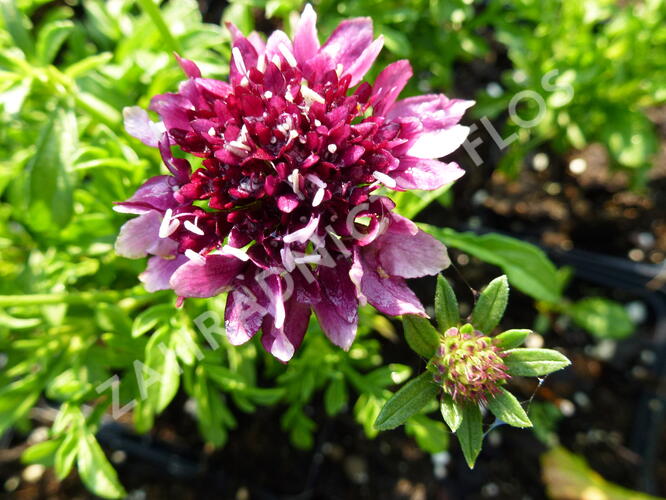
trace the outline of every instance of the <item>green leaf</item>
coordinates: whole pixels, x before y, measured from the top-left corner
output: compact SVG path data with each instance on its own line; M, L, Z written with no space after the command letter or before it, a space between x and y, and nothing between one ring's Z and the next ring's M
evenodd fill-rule
M486 334L490 334L499 323L505 311L508 302L509 288L508 282L506 276L500 276L489 283L479 297L472 312L471 321L475 328Z
M441 422L436 421L421 414L417 414L408 419L405 424L405 430L406 434L413 437L416 441L418 446L424 451L431 454L435 454L445 451L448 447L448 434L445 425Z
M555 303L561 300L561 292L556 267L540 249L530 244L514 238L492 233L479 236L473 233L459 233L449 228L439 228L424 224L418 224L421 228L441 241L446 245L463 251L491 264L499 266L504 272L513 286L537 300Z
M532 330L526 329L512 329L503 332L492 338L493 343L498 347L504 350L511 349L519 347L532 332Z
M324 394L324 400L326 413L330 416L333 416L339 413L347 403L348 399L348 395L346 385L344 379L340 374L335 374L332 378Z
M451 430L452 432L456 432L460 426L463 418L461 406L453 400L453 399L449 394L443 393L441 397L440 408L442 416L444 420Z
M88 432L83 432L79 437L79 446L77 460L77 467L81 478L86 487L96 495L106 498L121 498L127 495L119 481L115 470L109 462L94 436Z
M437 283L435 297L435 315L439 329L443 332L450 328L458 325L460 321L459 308L456 296L451 286L446 278L440 274L437 278Z
M600 338L621 339L628 337L634 332L635 326L631 318L623 307L616 302L600 297L589 297L581 300L569 307L566 311L577 324L595 336Z
M55 58L62 45L74 29L74 24L68 20L59 20L46 24L40 31L37 40L36 52L37 58L42 64L50 64Z
M132 337L139 337L151 330L162 323L168 323L174 313L174 307L170 304L161 304L149 308L137 315L132 324L131 331Z
M469 467L473 469L477 458L482 448L483 434L482 418L480 409L477 403L469 402L462 405L462 421L456 432L459 441L466 461Z
M49 440L38 443L31 446L24 451L21 457L21 462L29 464L40 464L49 467L53 466L56 452L60 444L59 438L54 440Z
M532 424L526 413L515 396L503 388L500 388L500 392L494 396L488 399L488 408L496 417L511 426L523 428L528 427L532 427Z
M429 359L434 355L439 344L440 338L439 334L427 319L413 315L404 315L402 319L404 330L405 339L410 348L418 354Z
M374 424L375 428L379 430L387 430L392 429L402 424L410 417L415 414L436 396L439 387L434 383L430 372L425 372L411 380L390 398L381 410Z
M59 480L63 480L70 473L77 455L79 446L77 433L73 432L69 432L65 436L56 453L54 467L56 475Z
M513 376L542 376L562 369L571 364L568 358L559 352L551 349L534 349L520 348L506 351L504 352L508 355L504 358L504 363L507 365L509 374Z
M73 211L73 193L71 173L71 165L78 142L78 132L76 118L72 110L58 109L43 127L37 144L36 151L26 167L27 183L25 220L34 230L42 232L52 232L69 224Z
M34 54L34 43L29 31L31 24L29 20L18 8L16 0L0 0L0 11L3 17L6 30L8 31L17 47L21 49L29 60Z
M149 403L156 414L162 412L168 405L177 393L180 379L180 368L177 359L176 352L171 343L171 335L169 330L164 329L152 336L146 346L146 358L145 362L147 374L146 387Z

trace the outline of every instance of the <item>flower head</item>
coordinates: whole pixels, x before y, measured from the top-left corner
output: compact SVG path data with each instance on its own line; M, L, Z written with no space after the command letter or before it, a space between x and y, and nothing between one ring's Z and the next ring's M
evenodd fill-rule
M493 343L491 338L476 330L471 329L467 330L452 327L445 332L436 354L430 361L430 368L435 372L434 379L456 401L467 401L486 402L488 398L498 393L501 387L510 377L507 373L508 369L502 359L502 351Z
M233 25L229 25L233 40L229 82L203 78L195 62L177 58L187 77L176 93L155 96L149 108L162 118L156 124L139 108L125 109L126 130L146 144L158 148L170 174L149 179L130 200L116 205L116 210L141 215L123 225L116 247L119 254L132 258L152 255L141 279L149 291L172 288L179 297L209 297L228 291L225 324L230 343L242 344L262 328L264 347L283 362L289 360L303 338L312 309L330 340L347 350L355 337L359 303L368 302L386 315L415 314L426 316L423 307L403 279L435 274L450 264L444 246L403 217L393 213L394 203L377 190L436 189L459 178L464 172L455 164L435 160L459 148L469 130L458 124L465 110L474 103L433 95L396 100L412 73L407 60L390 64L372 85L361 81L382 48L382 36L374 40L370 18L344 20L321 47L318 39L313 8L307 5L291 40L281 31L274 32L265 43L255 32L246 38ZM189 161L173 156L172 146L203 160L195 171Z

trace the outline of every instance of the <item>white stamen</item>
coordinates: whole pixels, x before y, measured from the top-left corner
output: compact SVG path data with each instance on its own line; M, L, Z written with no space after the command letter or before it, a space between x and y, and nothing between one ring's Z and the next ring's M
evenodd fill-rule
M294 97L291 92L291 88L290 90L289 88L285 94L285 99L289 102L293 102L294 98Z
M322 125L321 121L317 119L315 119L314 122L315 126L318 127Z
M319 206L323 200L325 193L325 189L320 187L315 194L312 201L312 206L315 207Z
M299 170L295 168L287 178L290 182L291 182L294 193L300 196L301 195L300 188L299 178L300 178Z
M289 140L295 139L295 138L299 136L299 133L295 130L290 130L289 135Z
M173 234L179 226L180 222L176 219L172 217L173 212L172 209L167 209L161 222L158 232L158 236L161 238L166 238Z
M395 180L387 175L378 171L374 171L372 175L375 178L379 181L385 185L390 188L395 188L397 184Z
M284 247L280 252L283 264L288 272L292 272L295 268L295 262L293 254L290 248Z
M273 94L271 91L268 90L264 92L264 96L267 100L268 99L272 98Z
M245 76L243 76L242 80L241 78L240 86L245 87L247 87L249 83L249 81L247 77Z
M230 141L228 144L230 147L247 151L251 151L251 148L247 145L242 142L238 141Z
M336 66L335 70L338 77L338 79L341 75L344 69L343 65L340 63Z
M205 259L203 256L196 252L191 249L187 249L184 254L189 260L203 264L205 263Z
M246 75L247 71L243 57L238 47L234 47L232 50L232 53L234 60L235 65L239 73Z
M262 54L258 59L256 69L262 73L265 71L266 67L266 59L265 55Z
M242 261L248 261L249 257L246 253L239 249L225 244L222 248L220 253L224 255L228 255L233 256L237 258Z
M280 44L278 47L279 50L282 54L287 62L290 66L295 67L297 66L297 62L294 56L284 44Z
M274 135L272 138L271 136L270 142L271 144L275 144L277 141L277 139Z
M196 224L189 221L185 221L184 223L184 227L191 232L198 235L204 235L204 234L203 230L196 225Z
M315 264L320 262L322 257L318 254L313 254L309 255L303 255L305 256L295 258L294 261L297 264Z
M326 102L324 98L305 84L301 85L301 92L303 97L306 102L317 102L323 104Z
M280 57L276 54L275 53L271 59L271 62L279 69L281 69L281 61Z
M324 188L328 185L326 183L322 181L319 177L314 174L309 174L305 177L318 187L320 188Z
M319 223L319 217L314 217L307 225L300 229L292 233L288 234L283 237L283 243L289 243L296 242L303 243L309 239L312 235L316 229Z
M329 144L327 147L328 151L332 154L334 154L337 150L337 145L335 144Z
M207 133L208 133L209 136L215 136L216 132L215 128L214 127L210 127L210 128Z

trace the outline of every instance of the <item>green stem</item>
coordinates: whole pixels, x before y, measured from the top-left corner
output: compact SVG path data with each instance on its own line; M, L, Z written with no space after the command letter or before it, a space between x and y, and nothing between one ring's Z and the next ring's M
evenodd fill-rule
M165 22L160 9L154 0L137 0L137 2L141 8L151 19L163 38L170 51L178 53L182 53L179 42L174 38Z

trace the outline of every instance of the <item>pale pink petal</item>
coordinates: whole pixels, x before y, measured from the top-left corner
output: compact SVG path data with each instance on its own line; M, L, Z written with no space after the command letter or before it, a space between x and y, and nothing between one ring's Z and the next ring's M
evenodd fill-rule
M127 213L141 214L154 209L164 213L169 208L174 208L176 205L173 195L173 189L176 184L175 180L172 176L166 175L152 177L141 186L137 190L133 196L124 202L117 202L113 208L116 212Z
M245 280L235 284L235 288L229 292L225 309L225 330L227 338L232 345L240 345L250 340L261 327L263 319L266 314L266 299L262 291L258 289L253 279Z
M441 158L451 153L460 147L468 136L470 130L468 126L456 125L448 128L421 133L411 144L407 152L408 155L419 158Z
M366 17L346 20L341 22L321 48L322 53L330 57L333 62L333 67L340 63L344 69L350 68L373 41L373 32L371 19Z
M178 296L185 297L211 297L225 291L242 269L245 263L235 257L224 255L207 255L203 263L193 259L179 267L170 279L170 285Z
M372 246L376 253L378 263L386 274L404 278L413 278L436 274L450 265L450 261L445 246L440 242L430 235L419 229L414 232L411 227L412 223L407 219L394 214L392 219L396 222L390 225L388 229Z
M373 41L351 65L344 70L343 76L348 74L352 76L350 86L355 86L361 81L374 62L382 48L384 43L383 36L379 36L376 40Z
M295 31L293 46L294 46L294 55L297 61L302 64L316 55L319 49L320 45L317 35L316 23L317 17L315 12L311 5L307 4L304 9Z
M169 281L174 272L182 265L189 261L186 256L180 255L174 258L163 258L158 256L152 257L148 260L148 264L146 270L139 275L139 279L144 285L145 289L149 292L154 292L160 290L170 289Z
M128 134L150 147L157 147L160 139L166 129L162 122L153 122L149 117L148 113L143 109L137 106L123 108L124 126Z
M346 350L350 348L356 334L358 321L358 302L356 290L354 284L349 277L350 264L343 260L339 260L334 267L319 266L318 278L321 289L321 300L313 306L321 327L329 339L336 345Z
M171 255L177 247L177 242L166 238L159 238L158 233L163 216L159 211L151 210L125 223L121 228L115 243L115 250L118 255L131 259L135 259L144 257L148 254L167 256Z
M422 120L425 129L430 130L444 128L458 123L468 108L474 105L474 101L455 99L450 99L442 94L430 94L420 96L410 97L397 102L388 110L387 117L391 119L395 119L403 117L416 117Z
M379 116L383 116L393 105L406 84L413 74L409 61L405 60L399 60L386 67L378 76L373 86L373 114Z
M466 172L455 163L444 163L436 160L416 158L402 158L400 162L399 170L392 172L391 176L396 180L396 188L400 190L409 190L413 189L424 190L434 190L451 183L460 178Z

